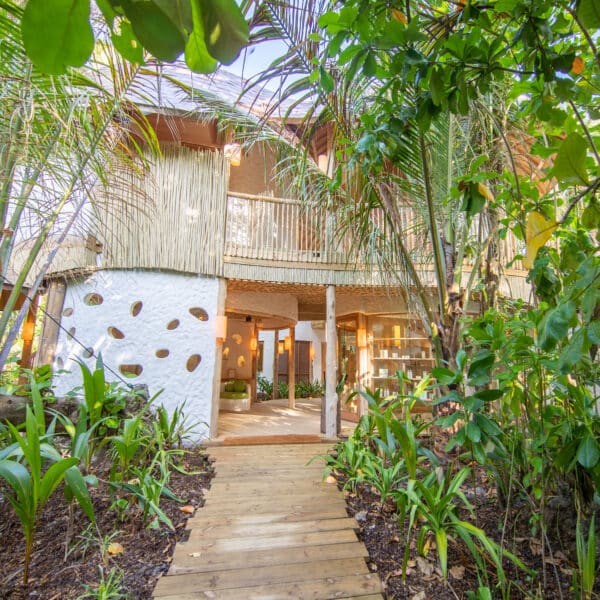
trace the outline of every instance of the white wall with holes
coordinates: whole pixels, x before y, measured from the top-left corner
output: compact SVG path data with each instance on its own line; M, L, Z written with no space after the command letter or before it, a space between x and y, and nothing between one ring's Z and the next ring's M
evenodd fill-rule
M192 420L210 423L212 387L216 353L216 317L218 305L218 280L214 278L161 272L116 270L96 272L85 280L69 281L61 319L61 329L55 356L54 370L63 372L56 376L56 391L61 396L82 383L78 360L83 360L90 368L94 367L98 354L102 353L103 361L114 373L107 369L106 376L109 381L117 381L121 378L130 384L147 384L151 395L164 390L156 402L172 410L185 401L185 412ZM198 429L198 438L207 437L206 426Z

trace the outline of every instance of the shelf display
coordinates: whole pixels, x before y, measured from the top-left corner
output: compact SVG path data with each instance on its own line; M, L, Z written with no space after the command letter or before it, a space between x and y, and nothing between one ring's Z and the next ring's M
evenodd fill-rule
M397 371L403 371L409 379L416 383L435 365L432 358L430 342L421 323L407 315L376 315L368 318L368 336L371 365L370 376L371 382L369 387L381 389L384 396L400 391L396 375Z

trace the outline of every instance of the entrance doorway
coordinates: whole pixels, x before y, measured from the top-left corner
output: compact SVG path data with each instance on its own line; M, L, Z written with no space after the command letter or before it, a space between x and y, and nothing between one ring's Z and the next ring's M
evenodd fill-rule
M311 366L310 351L311 341L295 341L295 350L294 354L295 362L295 378L297 383L302 382L311 382L313 378ZM283 353L278 355L278 382L288 384L288 351L285 349Z

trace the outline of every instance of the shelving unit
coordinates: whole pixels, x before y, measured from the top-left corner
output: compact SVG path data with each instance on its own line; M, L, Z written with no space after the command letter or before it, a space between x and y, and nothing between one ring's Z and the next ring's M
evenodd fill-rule
M368 334L371 369L371 388L381 388L384 396L399 391L399 385L396 375L396 371L403 371L415 384L434 366L429 339L425 335L422 325L417 321L405 315L378 315L369 317L368 324Z

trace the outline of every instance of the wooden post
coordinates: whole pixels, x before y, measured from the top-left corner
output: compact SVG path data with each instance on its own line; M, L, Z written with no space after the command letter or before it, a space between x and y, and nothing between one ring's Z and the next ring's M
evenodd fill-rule
M51 364L54 362L59 334L59 322L60 324L66 293L66 283L62 280L54 280L49 283L47 294L47 299L39 344L34 363L35 366L40 366L46 364Z
M278 398L278 394L279 356L279 331L275 329L274 334L274 348L273 371L273 390L272 399L274 400Z
M210 424L209 437L218 437L219 402L221 378L222 374L223 338L215 337L215 363L213 368L212 395L212 401L210 417ZM227 291L227 280L220 278L218 279L217 302L217 316L225 316L225 307Z
M336 323L335 300L335 286L329 285L326 291L326 334L327 338L326 355L326 380L325 403L325 433L327 438L335 438L337 434L337 409L338 399L336 390L337 378L337 336Z
M358 386L362 391L367 387L369 374L369 358L368 343L367 346L357 348ZM364 330L366 333L367 322L367 318L365 314L359 312L357 321L358 328ZM368 409L367 401L360 395L359 404L359 417L367 413Z
M289 330L290 344L290 348L288 352L288 408L295 408L295 326L290 326Z

